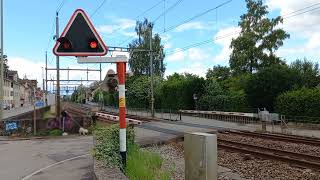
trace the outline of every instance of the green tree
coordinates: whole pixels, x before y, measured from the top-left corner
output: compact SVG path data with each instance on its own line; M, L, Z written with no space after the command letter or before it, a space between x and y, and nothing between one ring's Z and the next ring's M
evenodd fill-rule
M303 60L299 60L299 59L290 64L290 68L296 72L300 76L299 79L297 86L300 87L305 87L310 88L315 87L320 84L320 74L319 65L318 63L314 63L310 61L309 62L306 58Z
M262 0L246 0L247 6L247 13L242 15L239 24L241 31L239 37L233 39L230 46L232 50L229 61L231 69L237 74L245 72L249 72L251 73L258 70L262 68L281 63L280 58L276 56L275 52L279 47L283 45L283 41L287 38L289 38L289 34L282 29L276 26L283 22L283 18L279 16L271 19L267 18L268 13L267 6L262 4Z
M249 104L253 107L257 107L262 108L264 107L271 111L275 110L274 109L274 101L277 96L282 93L289 90L293 89L295 84L296 84L298 79L298 75L293 71L285 65L276 65L269 67L265 68L260 71L256 73L251 75L245 86L245 92L248 99Z
M218 80L218 81L222 81L225 80L231 76L231 72L229 67L223 66L217 65L219 66L215 66L211 69L208 69L207 74L206 72L206 77L207 79L214 78Z
M146 19L143 21L137 21L135 30L137 34L138 38L134 40L129 44L130 52L129 66L134 75L150 75L150 54L148 50L150 49L150 36L154 25ZM152 44L153 66L153 70L155 75L163 77L165 70L164 58L165 56L164 51L164 47L161 43L161 39L159 35L155 34L152 38Z

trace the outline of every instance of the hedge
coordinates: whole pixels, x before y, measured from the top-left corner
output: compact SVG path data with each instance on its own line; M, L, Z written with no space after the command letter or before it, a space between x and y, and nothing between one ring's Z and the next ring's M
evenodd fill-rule
M291 116L301 116L316 117L320 117L320 89L318 88L310 89L304 88L299 90L289 91L284 93L280 95L276 98L276 102L275 106L276 112L284 115Z

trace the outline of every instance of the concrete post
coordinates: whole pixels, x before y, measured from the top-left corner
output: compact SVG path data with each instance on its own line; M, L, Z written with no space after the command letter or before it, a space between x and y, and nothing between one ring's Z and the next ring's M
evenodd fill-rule
M217 171L218 167L217 162L217 137L215 134L201 133L192 133L184 135L184 145L185 167L185 180L217 180Z

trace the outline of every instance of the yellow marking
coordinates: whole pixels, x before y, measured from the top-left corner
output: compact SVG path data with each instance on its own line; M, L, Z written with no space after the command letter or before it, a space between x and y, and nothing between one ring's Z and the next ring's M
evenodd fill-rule
M121 97L120 99L119 97L119 107L125 107L125 98Z

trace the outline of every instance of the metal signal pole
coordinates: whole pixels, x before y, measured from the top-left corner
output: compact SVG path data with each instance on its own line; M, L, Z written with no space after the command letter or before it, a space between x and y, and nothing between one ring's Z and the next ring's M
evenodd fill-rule
M57 84L56 93L56 117L59 118L60 118L60 82L59 65L59 56L56 56L56 62L57 74L57 78L56 76L57 81L56 86ZM59 36L59 21L58 12L56 12L56 40L58 40Z
M150 27L150 52L149 51L150 55L150 68L151 84L151 114L153 118L154 116L154 86L153 82L154 84L153 79L153 59L152 44L152 27Z
M48 86L47 81L48 83L47 75L48 71L47 68L48 70L47 63L47 52L46 50L45 57L46 65L45 70L45 74L46 72L45 77L45 101L46 107L48 104Z
M0 120L2 120L3 114L3 106L4 100L3 102L4 96L4 65L4 61L3 54L4 56L3 39L3 0L1 0L0 8L1 8L1 38L1 42L0 47L1 45L0 59L1 63L0 72Z
M120 129L119 136L120 144L120 153L122 160L123 170L125 170L126 164L126 153L127 155L126 148L126 113L125 94L125 87L126 67L126 63L124 62L118 62L117 65L117 71L119 82L118 88L119 94L119 121Z

